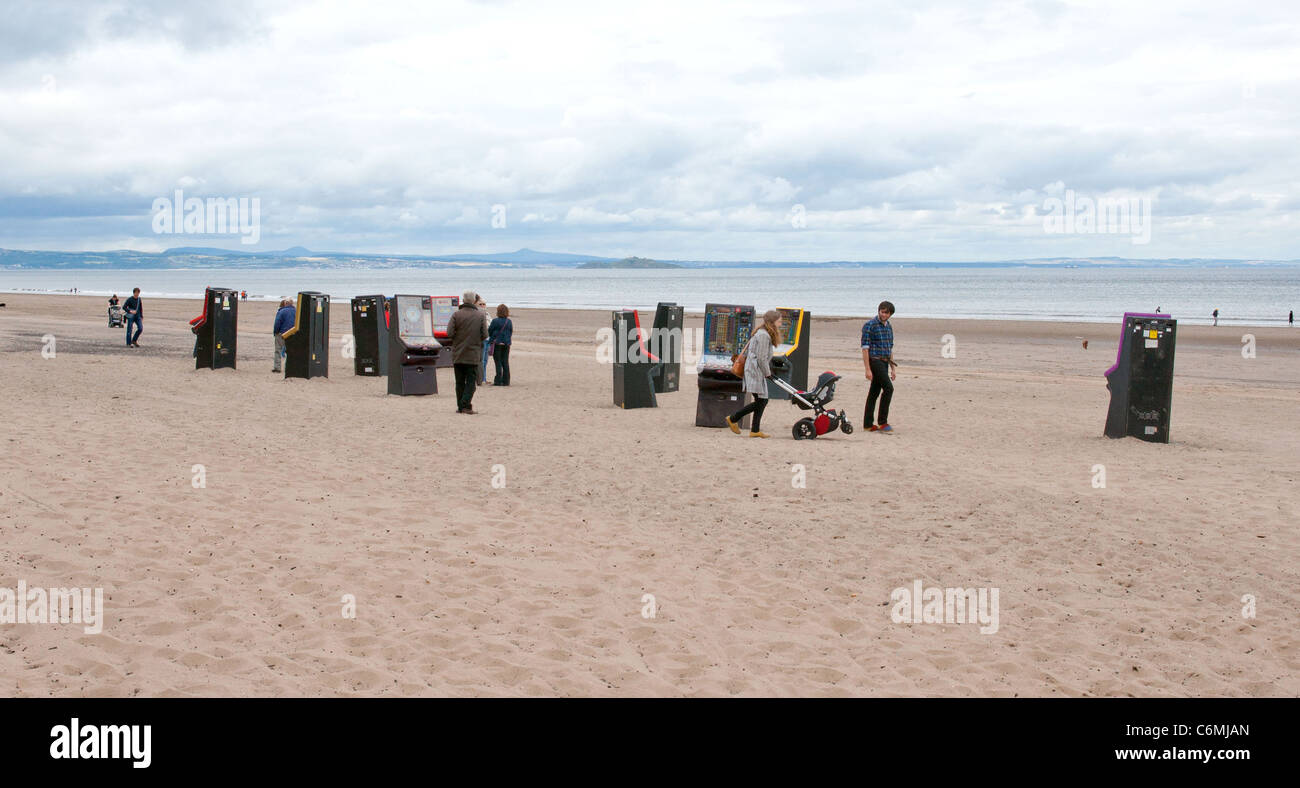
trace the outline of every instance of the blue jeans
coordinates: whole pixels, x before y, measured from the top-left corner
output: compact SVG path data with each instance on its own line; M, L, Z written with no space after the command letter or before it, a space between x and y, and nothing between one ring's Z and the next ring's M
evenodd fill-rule
M129 346L135 343L142 332L142 318L138 313L126 317L125 325L126 333L126 343ZM132 332L133 325L136 329L133 337Z
M480 385L485 382L486 375L487 363L489 356L489 349L490 341L484 340L482 347L481 357L477 375L477 381Z

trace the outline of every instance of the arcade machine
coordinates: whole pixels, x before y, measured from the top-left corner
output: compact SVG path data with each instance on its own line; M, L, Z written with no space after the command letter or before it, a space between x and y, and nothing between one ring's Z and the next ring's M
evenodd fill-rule
M314 291L300 291L297 296L295 325L283 334L286 347L284 370L285 378L295 377L299 378L328 377L329 319L329 295Z
M1168 443L1169 439L1176 332L1176 320L1167 315L1139 313L1124 313L1116 363L1104 373L1111 396L1105 427L1105 435L1112 438L1131 436L1150 442Z
M205 289L203 314L190 321L191 330L196 334L195 357L195 369L236 368L237 326L237 313L238 305L237 290L210 287Z
M357 376L386 376L389 345L389 319L387 298L382 295L355 296L351 301L352 319L352 330L355 346L354 371Z
M653 346L658 352L661 361L653 377L654 390L659 393L678 392L680 385L680 370L683 353L683 338L684 308L672 302L660 302L657 307L652 328Z
M753 306L706 304L704 320L704 348L697 367L699 389L695 425L705 427L724 427L726 417L745 404L742 379L732 374L732 357L744 350L754 325L755 311ZM748 427L748 416L741 421L741 427Z
M801 392L808 389L808 376L811 323L811 313L805 310L794 308L776 308L781 314L779 345L773 349L772 369L774 378L779 378ZM769 380L768 385L768 395L770 399L790 399L789 393Z
M433 304L430 296L410 295L395 295L391 302L392 328L389 332L388 365L388 393L401 396L437 394L436 363L441 346L435 337Z
M613 367L613 404L626 409L649 407L657 407L655 378L662 368L659 358L651 353L644 341L637 311L630 309L613 311L613 329L617 343Z
M439 368L452 367L453 363L450 346L447 342L447 328L451 318L459 306L460 296L442 296L432 297L434 328L434 337L448 349L438 353L435 366Z

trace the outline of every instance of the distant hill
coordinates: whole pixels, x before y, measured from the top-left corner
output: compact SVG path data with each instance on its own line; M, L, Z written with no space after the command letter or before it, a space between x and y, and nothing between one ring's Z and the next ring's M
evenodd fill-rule
M683 268L684 266L672 263L637 257L628 257L617 261L589 262L578 266L579 269L664 269Z

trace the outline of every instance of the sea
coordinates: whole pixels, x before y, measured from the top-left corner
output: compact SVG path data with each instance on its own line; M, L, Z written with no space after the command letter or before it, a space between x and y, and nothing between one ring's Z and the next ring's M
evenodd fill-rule
M699 311L708 303L745 304L759 308L800 307L822 316L868 317L882 299L894 303L898 317L1113 322L1125 312L1165 312L1186 323L1209 324L1218 308L1221 324L1255 326L1286 325L1288 312L1300 306L1300 265L1237 265L1226 266L1025 267L773 267L627 270L463 266L452 268L342 268L333 267L156 269L0 269L0 293L66 293L75 287L81 295L128 296L134 286L147 298L200 298L206 285L246 290L251 299L272 300L304 290L323 291L338 301L365 294L457 295L468 288L479 292L490 305L584 309L647 308L666 300Z

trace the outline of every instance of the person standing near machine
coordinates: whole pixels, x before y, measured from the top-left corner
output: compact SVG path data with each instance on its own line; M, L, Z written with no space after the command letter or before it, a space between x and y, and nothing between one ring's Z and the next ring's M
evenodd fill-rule
M500 303L497 308L497 316L489 325L488 336L495 368L493 386L510 386L509 356L512 339L513 326L509 316L508 306Z
M768 310L763 317L763 323L759 330L754 332L744 350L745 360L742 391L752 395L754 400L724 420L732 433L741 434L739 423L745 415L754 414L749 437L766 438L770 436L761 431L761 419L768 401L768 387L767 380L772 374L771 364L774 348L778 343L781 314L778 310Z
M892 397L896 365L892 357L893 340L893 328L889 322L896 309L890 301L883 301L879 304L877 316L863 325L861 342L866 378L871 383L865 409L864 419L868 431L893 432L888 422L888 413ZM880 401L879 422L873 419L877 397Z
M123 304L126 317L125 327L126 331L126 343L128 347L139 347L138 338L142 331L142 300L140 296L140 287L133 288L133 295ZM135 329L134 336L132 332L133 325Z
M283 334L295 325L296 317L296 308L290 300L282 297L273 324L274 348L273 373L281 373L282 360L286 353L286 345Z
M474 291L465 291L458 308L448 321L447 336L451 346L457 401L457 412L472 415L477 413L472 407L472 399L475 392L483 346L487 339L486 316L476 305L480 299Z

